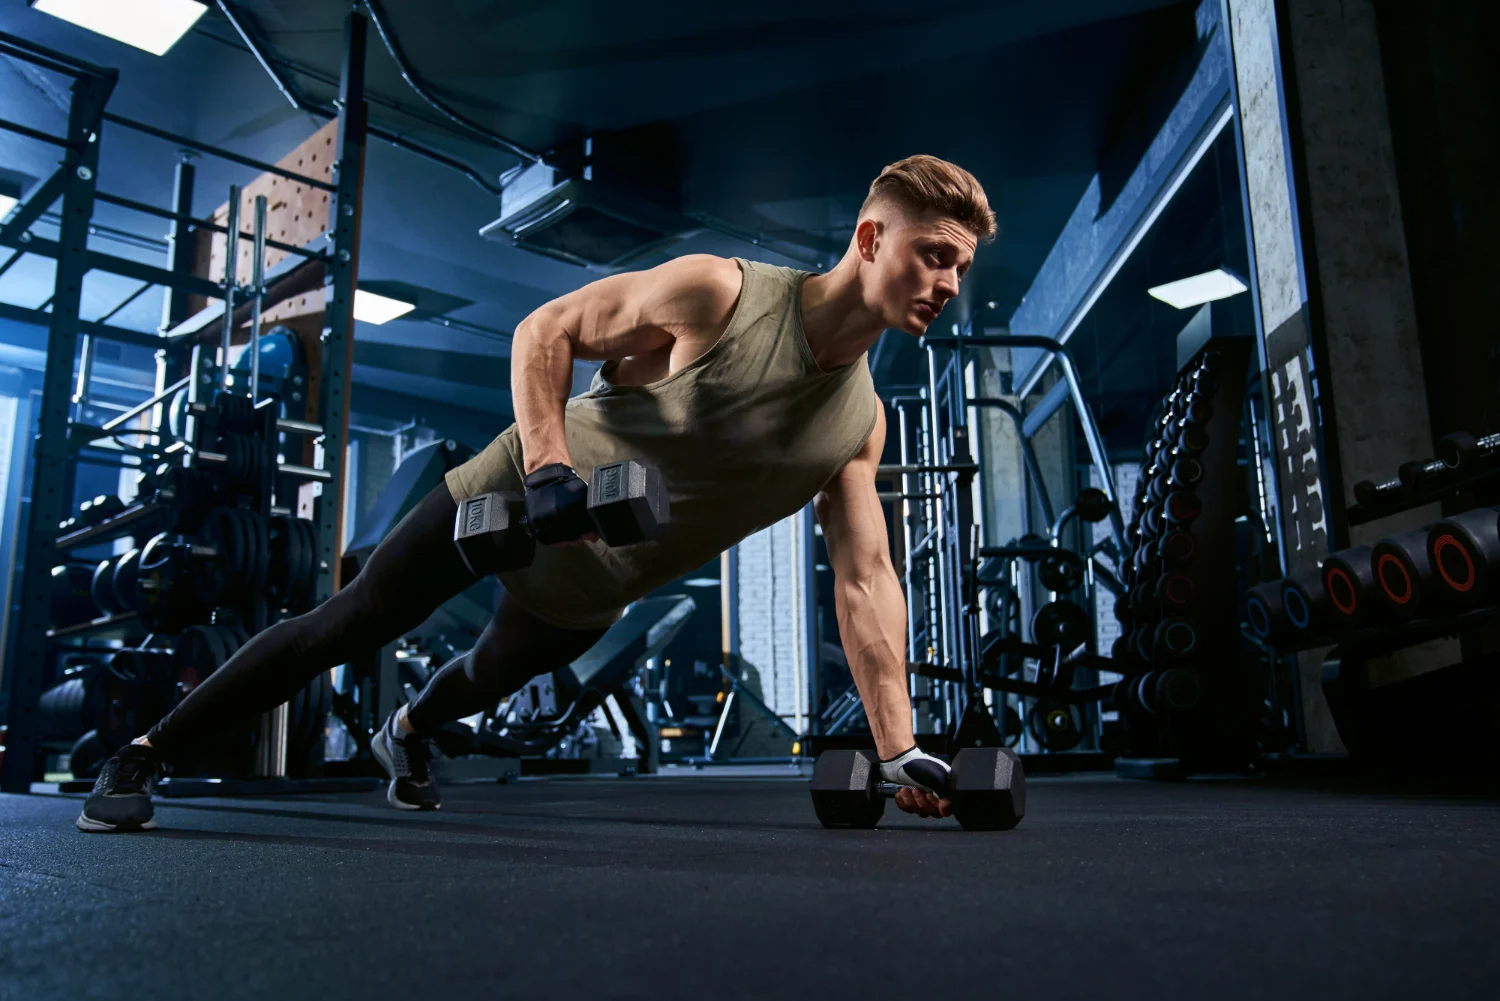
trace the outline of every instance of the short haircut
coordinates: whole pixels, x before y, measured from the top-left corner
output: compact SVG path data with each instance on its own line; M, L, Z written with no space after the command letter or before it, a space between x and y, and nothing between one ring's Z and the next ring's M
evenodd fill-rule
M979 242L988 243L996 233L996 219L982 186L971 173L952 163L930 155L915 155L895 162L885 167L871 185L868 195L860 210L860 217L875 203L888 199L917 212L932 211L952 217L974 233Z

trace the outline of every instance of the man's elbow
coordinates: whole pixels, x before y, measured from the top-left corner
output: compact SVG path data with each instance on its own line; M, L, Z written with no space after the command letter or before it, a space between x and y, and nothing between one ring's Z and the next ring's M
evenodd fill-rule
M525 342L535 344L550 339L568 337L568 325L564 311L557 302L553 301L542 305L530 313L515 326L512 337L513 344Z
M848 561L844 566L835 568L836 587L853 597L872 597L892 586L899 587L899 582L890 559L882 554L871 554L867 557Z

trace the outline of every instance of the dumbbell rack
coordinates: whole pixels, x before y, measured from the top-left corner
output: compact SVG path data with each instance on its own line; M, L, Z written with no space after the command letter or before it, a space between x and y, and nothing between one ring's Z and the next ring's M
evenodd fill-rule
M969 426L971 407L1005 410L1020 428L1025 418L1008 400L969 396L964 385L968 348L1029 347L1050 351L1063 360L1064 382L1106 489L1100 493L1116 540L1123 545L1123 530L1100 437L1065 348L1051 339L1019 336L973 336L957 333L952 337L925 337L929 384L920 395L890 400L897 413L898 465L880 467L879 478L898 481L901 489L881 496L900 503L904 585L908 607L908 658L913 702L931 700L947 747L1014 744L1022 733L1019 713L1002 699L986 704L985 690L1035 699L1045 716L1053 703L1073 721L1078 706L1100 701L1110 688L1089 683L1087 672L1109 668L1084 642L1070 646L1032 642L1007 631L1006 614L981 637L981 596L1010 586L1005 574L995 575L994 568L1016 555L981 547L981 527L974 510L974 479L980 470L971 450ZM1034 681L1004 675L993 668L1001 647L1016 658L1032 657L1045 666ZM1055 519L1028 439L1023 432L1023 454L1053 531L1060 533L1074 511ZM1073 572L1085 559L1045 542L1027 549L1025 557L1067 562L1079 586L1095 574Z
M1215 337L1185 365L1164 404L1143 466L1129 538L1132 556L1124 571L1129 594L1116 603L1115 613L1124 631L1116 642L1113 659L1124 675L1113 701L1126 725L1130 747L1116 770L1138 777L1172 777L1201 770L1245 768L1255 755L1253 727L1260 711L1246 696L1245 653L1236 615L1236 578L1241 432L1249 355L1247 339Z
M1330 554L1317 566L1251 587L1245 601L1247 628L1255 640L1284 654L1326 648L1321 671L1322 689L1342 740L1356 758L1402 767L1425 753L1447 768L1489 759L1475 751L1500 739L1500 717L1489 708L1497 703L1491 635L1500 606L1500 508L1470 505L1500 484L1500 464L1493 455L1500 439L1476 439L1459 433L1441 440L1438 459L1402 464L1400 477L1384 485L1362 484L1357 487L1364 519L1410 509L1439 497L1467 509L1432 524ZM1371 687L1370 660L1444 637L1460 643L1459 661L1377 687Z

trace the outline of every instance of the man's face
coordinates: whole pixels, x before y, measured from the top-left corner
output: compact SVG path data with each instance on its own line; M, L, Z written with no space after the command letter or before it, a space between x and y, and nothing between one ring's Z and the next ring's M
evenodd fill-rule
M958 295L961 280L972 263L977 242L973 233L954 218L930 212L912 216L893 215L873 238L867 263L873 280L868 286L872 304L881 314L886 325L917 336L924 334L948 301Z

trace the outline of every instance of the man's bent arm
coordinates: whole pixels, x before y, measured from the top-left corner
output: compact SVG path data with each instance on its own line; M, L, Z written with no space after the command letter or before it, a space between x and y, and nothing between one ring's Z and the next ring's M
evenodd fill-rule
M885 418L881 407L872 434L861 452L836 475L813 502L826 542L835 579L835 605L842 643L881 758L890 759L914 746L906 663L907 606L890 557L885 516L874 483L885 440Z
M565 405L571 389L574 360L614 360L671 349L681 340L707 339L720 330L732 310L740 289L740 272L734 261L693 254L649 270L607 277L543 305L523 320L515 329L511 359L511 382L514 410L528 474L551 463L571 464L564 429Z

